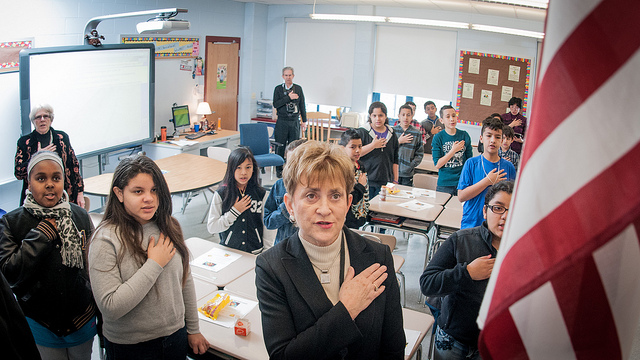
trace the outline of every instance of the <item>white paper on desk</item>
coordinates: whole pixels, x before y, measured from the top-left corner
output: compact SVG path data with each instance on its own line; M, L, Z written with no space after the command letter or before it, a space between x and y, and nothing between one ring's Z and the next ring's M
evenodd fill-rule
M434 205L419 201L420 200L413 200L397 205L399 206L415 212L422 211L430 208L434 206Z
M179 146L185 146L199 143L196 141L191 140L187 140L181 139L183 140L172 140L168 142Z
M217 248L214 248L191 261L191 265L208 270L215 272L217 272L223 269L235 261L239 259L242 255L232 252Z
M422 197L436 198L436 192L433 190L418 188L413 188L412 191L414 195Z
M220 311L216 320L210 318L199 312L198 311L199 319L206 321L225 327L230 328L234 326L237 319L243 318L258 304L257 301L247 299L234 295L230 295L231 301L225 308ZM220 291L213 293L212 298L218 293L221 293L225 291Z
M401 198L410 199L415 198L415 196L412 192L403 190L401 190L397 193L393 194L387 194L388 197L397 198Z
M407 329L404 329L406 339L405 356L409 356L418 339L420 335L420 331Z

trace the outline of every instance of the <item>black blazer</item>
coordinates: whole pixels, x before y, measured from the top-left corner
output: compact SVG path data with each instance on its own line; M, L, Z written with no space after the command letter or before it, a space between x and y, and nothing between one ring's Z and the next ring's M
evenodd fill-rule
M374 263L386 264L388 276L384 283L385 291L379 296L353 321L343 304L339 301L334 307L326 295L314 271L297 233L256 257L256 286L262 318L264 341L271 359L404 359L405 339L399 289L390 250L387 246L364 238L345 227L344 229L351 265L355 270L356 275Z

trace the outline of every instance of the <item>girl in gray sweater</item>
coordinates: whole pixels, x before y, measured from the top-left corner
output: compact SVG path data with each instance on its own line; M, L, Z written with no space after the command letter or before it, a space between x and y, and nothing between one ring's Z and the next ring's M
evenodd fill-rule
M195 354L203 354L210 345L200 333L199 329L194 286L189 267L189 255L181 229L176 219L172 217L172 204L168 187L160 169L152 160L144 156L122 160L115 171L104 218L92 238L89 253L89 271L93 293L104 320L103 331L107 356L110 360L147 358L152 359L185 359L189 345Z

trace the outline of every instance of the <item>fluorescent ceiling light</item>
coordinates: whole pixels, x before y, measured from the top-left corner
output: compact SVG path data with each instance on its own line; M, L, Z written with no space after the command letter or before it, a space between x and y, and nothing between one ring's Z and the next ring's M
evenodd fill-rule
M353 21L374 22L385 22L386 18L382 16L374 16L358 15L336 14L317 14L313 13L315 14L310 14L311 19L318 20L328 20L349 21Z
M538 8L547 9L548 7L549 0L480 0L480 1L506 4L522 6Z
M419 25L441 27L457 28L464 29L468 29L470 24L469 23L446 21L438 20L422 19L410 18L388 17L386 22L393 23L402 24Z
M507 28L492 26L475 24L471 24L471 28L475 30L492 32L508 34L536 38L540 39L544 38L544 33L540 32L531 31L509 28Z

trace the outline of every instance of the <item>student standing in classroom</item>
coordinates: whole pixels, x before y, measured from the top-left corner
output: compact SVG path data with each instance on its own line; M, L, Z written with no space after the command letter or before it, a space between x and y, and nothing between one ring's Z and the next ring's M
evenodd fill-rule
M352 129L348 129L342 134L339 145L343 146L345 152L354 164L355 176L355 183L352 193L351 210L347 214L344 225L350 228L358 229L363 226L366 222L369 206L369 194L366 169L360 161L362 146L362 141L360 136L356 130Z
M514 180L516 173L515 169L512 163L499 157L498 153L499 149L502 144L502 136L503 122L495 118L490 117L483 120L480 138L484 146L484 153L468 160L464 165L458 186L458 198L460 202L464 202L461 229L474 227L482 224L483 218L483 202L488 189L492 185L504 180Z
M424 152L428 154L432 154L432 145L433 137L439 132L444 129L444 125L436 113L437 111L437 107L433 101L428 101L424 103L424 108L427 118L421 123L421 127L423 132Z
M277 149L278 155L284 157L284 148L291 142L300 138L300 120L303 125L302 131L304 131L307 122L305 100L304 94L301 86L293 83L294 75L294 68L287 66L282 69L282 76L284 83L275 87L273 97L273 106L277 112L277 119L274 131L274 135L275 141L283 145ZM278 166L276 169L278 179L282 177L282 166Z
M286 192L283 179L278 179L272 187L266 200L264 206L264 223L266 228L272 230L277 230L276 238L273 245L274 245L294 234L297 229L290 218L283 199ZM307 141L306 139L299 139L289 143L286 149L286 157L289 157L295 148Z
M11 287L26 318L41 357L45 360L72 359L90 360L94 338L97 332L96 319L97 311L90 285L86 261L86 245L94 226L85 210L69 201L69 197L65 190L65 172L62 159L53 151L41 150L32 155L25 169L28 181L28 186L24 205L4 215L0 220L0 269ZM12 352L3 348L0 352L5 356ZM21 339L24 343L28 343L28 339Z
M403 105L407 105L411 107L413 113L413 117L411 123L411 125L417 129L421 134L421 140L423 144L426 139L426 132L424 128L422 128L421 124L415 119L416 111L416 104L412 101L408 101ZM399 120L395 125L399 125Z
M179 222L172 215L172 204L171 195L161 170L152 160L145 156L123 159L115 170L104 217L92 239L89 251L89 270L92 290L103 317L103 330L107 360L160 359L185 359L189 347L197 354L204 354L210 346L199 330L195 289L189 265L189 254Z
M398 166L398 139L393 129L388 125L387 108L382 102L373 102L369 108L369 112L368 124L362 127L357 130L362 140L363 147L361 154L361 160L368 172L369 194L370 198L374 198L380 191L382 186L390 182L398 183L399 170Z
M428 296L443 296L442 313L438 317L435 332L435 360L468 360L480 358L477 346L480 331L476 321L500 245L507 219L514 182L501 181L490 188L483 200L484 204L482 212L485 220L480 226L457 231L448 238L437 251L420 277L420 286L422 293Z
M509 161L513 164L516 171L517 172L519 161L521 156L518 154L509 147L514 140L515 135L512 127L505 125L503 127L503 137L501 146L499 150L499 156Z
M511 149L520 155L522 148L527 127L527 118L521 114L522 103L522 99L517 97L512 97L508 103L509 109L510 111L502 115L503 120L505 125L509 125L513 128L515 135L514 140L511 145Z
M415 172L415 168L420 164L423 158L423 145L420 131L412 125L414 111L409 105L402 105L399 110L399 123L393 129L398 137L399 149L399 185L413 186L413 176Z
M464 163L473 156L472 147L470 137L467 132L456 128L458 118L456 110L451 105L445 105L440 110L440 116L445 127L444 131L440 131L434 136L432 146L432 156L435 166L438 170L438 178L436 191L445 192L454 195L458 195L458 182Z
M248 148L238 148L230 153L226 173L221 184L213 196L208 217L207 228L210 233L219 233L220 244L246 252L259 253L263 250L263 230L262 211L266 193L265 189L259 185L259 176L257 162Z

